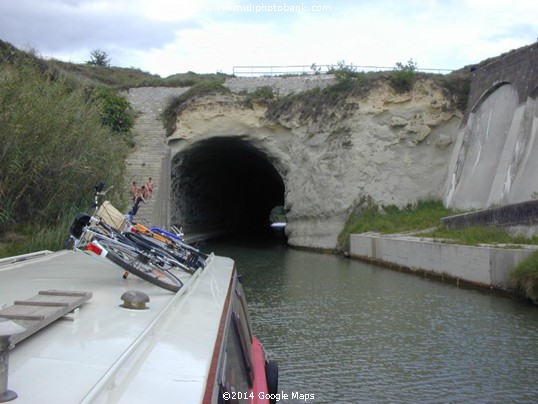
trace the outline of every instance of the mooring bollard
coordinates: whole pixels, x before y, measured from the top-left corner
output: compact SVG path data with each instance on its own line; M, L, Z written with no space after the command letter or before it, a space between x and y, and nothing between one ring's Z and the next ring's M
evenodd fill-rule
M149 296L145 293L141 291L135 290L131 290L124 293L121 297L123 304L119 306L129 309L142 310L147 309L146 303L150 302Z
M11 401L18 397L18 396L15 392L8 390L8 380L10 339L11 336L25 331L26 329L18 324L5 318L0 317L0 403Z

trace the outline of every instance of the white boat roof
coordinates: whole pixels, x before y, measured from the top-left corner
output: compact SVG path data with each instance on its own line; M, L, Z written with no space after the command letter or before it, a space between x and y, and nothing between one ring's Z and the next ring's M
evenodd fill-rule
M60 319L17 344L10 353L8 388L18 394L17 403L179 403L198 403L202 401L222 313L235 263L229 258L212 256L207 267L193 275L191 279L176 295L131 275L125 281L122 277L123 270L106 260L80 252L63 251L26 262L0 267L0 306L12 306L14 301L28 299L44 290L89 291L94 296L82 305L71 321ZM121 296L128 290L141 290L151 298L146 310L134 310L121 307Z

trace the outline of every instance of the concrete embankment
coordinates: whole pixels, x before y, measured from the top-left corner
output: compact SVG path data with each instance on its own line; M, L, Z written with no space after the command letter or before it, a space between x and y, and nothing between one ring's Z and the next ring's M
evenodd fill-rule
M418 237L396 236L382 236L378 234L365 233L350 235L350 253L352 257L374 262L385 266L394 267L419 273L430 274L440 278L485 287L503 290L510 290L509 273L518 263L528 257L536 249L531 246L522 246L522 248L498 248L487 246L470 246L442 243Z
M531 200L523 202L490 208L447 217L440 220L449 230L463 229L469 227L484 226L500 226L504 227L511 233L515 235L521 235L525 237L530 238L538 234L538 200Z

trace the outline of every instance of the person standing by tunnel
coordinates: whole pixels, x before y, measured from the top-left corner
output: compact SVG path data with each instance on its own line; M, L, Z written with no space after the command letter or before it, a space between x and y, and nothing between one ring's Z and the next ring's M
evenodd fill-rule
M153 179L152 181L152 177L149 177L148 182L147 180L146 186L148 193L149 197L152 197L154 193L155 189L155 185Z
M130 188L130 193L133 201L135 200L138 193L138 189L137 182L135 181L133 181Z

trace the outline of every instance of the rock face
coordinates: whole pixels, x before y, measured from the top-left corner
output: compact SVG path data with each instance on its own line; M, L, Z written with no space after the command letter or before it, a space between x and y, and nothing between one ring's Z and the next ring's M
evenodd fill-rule
M453 142L456 138L462 114L448 108L449 102L441 89L428 79L420 79L411 93L396 94L387 82L381 82L365 97L348 97L343 106L324 108L322 115L299 114L298 108L308 108L308 101L296 101L298 106L286 109L276 114L267 114L268 104L264 102L245 104L245 96L232 93L191 99L178 117L176 131L167 141L172 151L172 172L179 158L201 142L213 138L234 137L242 140L255 149L276 169L284 184L284 202L288 223L286 230L290 245L333 250L337 244L337 237L353 208L369 197L378 204L403 205L427 198L441 199L444 194L444 186ZM172 222L184 220L185 211L172 201ZM252 91L234 82L237 90ZM172 195L183 192L172 185Z

